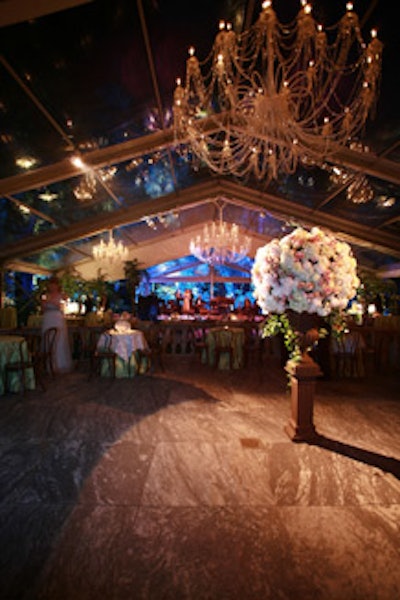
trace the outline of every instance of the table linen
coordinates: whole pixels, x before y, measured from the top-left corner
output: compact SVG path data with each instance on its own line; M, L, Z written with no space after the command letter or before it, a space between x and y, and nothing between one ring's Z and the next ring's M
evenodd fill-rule
M16 335L0 335L0 395L5 394L5 367L6 363L15 362L20 362L20 342L26 338ZM20 374L12 372L8 376L8 387L10 392L19 392L21 388L21 379ZM26 388L30 390L35 389L35 377L33 369L26 369ZM26 341L23 346L24 358L28 358L28 347Z
M128 332L121 333L114 330L110 330L106 333L104 333L100 336L97 347L100 349L106 345L106 335L111 335L111 349L116 355L116 378L129 377L134 377L140 371L142 374L147 368L147 360L141 360L140 351L148 351L148 345L144 333L139 330L132 330ZM101 370L101 375L106 376L110 375L110 368L108 363L104 360Z

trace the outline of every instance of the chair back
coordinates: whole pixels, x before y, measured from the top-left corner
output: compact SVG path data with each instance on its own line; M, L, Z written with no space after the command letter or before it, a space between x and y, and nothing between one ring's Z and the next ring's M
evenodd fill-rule
M231 349L233 344L233 335L231 330L227 328L215 330L214 331L215 340L216 344L216 348L222 349Z
M112 338L111 334L107 331L104 331L101 338L103 343L101 350L105 352L111 352L112 350L111 345L112 347Z
M52 354L55 346L58 330L56 327L52 327L45 330L42 336L42 350L47 354Z
M346 355L353 356L359 351L360 347L360 334L356 332L346 332L331 341L333 341L333 353L336 354Z
M24 367L25 363L28 363L30 359L30 356L26 354L26 340L27 339L23 338L19 341L19 366L22 370Z
M24 337L25 337L29 353L31 357L36 355L40 352L42 344L42 335L38 332L30 332L28 333L24 333Z
M90 335L90 345L91 353L97 353L95 354L104 353L112 353L112 337L108 330L103 328L91 328ZM99 343L101 339L101 346Z
M143 331L144 335L148 344L149 348L158 349L162 347L162 333L160 327L157 325L153 324L144 330Z

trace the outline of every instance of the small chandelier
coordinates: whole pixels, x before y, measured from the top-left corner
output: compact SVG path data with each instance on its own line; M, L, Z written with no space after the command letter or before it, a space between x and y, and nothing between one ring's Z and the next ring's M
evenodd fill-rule
M328 166L324 166L330 170L330 180L335 184L347 186L346 193L346 199L356 204L364 204L370 202L374 197L374 191L367 177L363 174L361 172L357 173L351 170L336 165L330 169ZM350 144L350 148L356 151L365 153L369 152L369 148L359 143Z
M190 241L189 247L191 254L199 260L212 266L230 263L236 263L242 260L249 253L251 241L249 236L242 233L238 225L234 223L230 224L223 221L223 204L218 204L219 212L219 218L218 222L213 222L210 227L207 223L204 227L202 235L198 235Z
M83 175L83 177L81 182L72 190L76 198L81 201L85 201L92 200L96 191L96 181L94 173L95 172L89 171Z
M102 238L100 243L95 245L92 250L93 256L97 261L103 262L107 262L111 264L115 262L127 260L128 254L128 250L120 241L116 243L113 237L112 230L109 230L109 239L106 244Z
M350 1L346 6L347 11L338 23L326 30L313 19L311 5L301 0L302 7L295 19L287 24L279 22L270 0L264 0L258 20L247 30L240 34L233 32L231 24L222 21L208 58L201 62L196 58L194 48L189 49L185 84L178 78L174 98L174 129L177 146L189 159L200 160L216 173L244 177L250 175L266 183L282 174L293 174L300 162L319 165L339 147L348 146L358 138L376 103L381 72L382 43L378 40L376 30L372 30L369 45L363 41L358 18Z
M351 182L347 188L346 193L347 199L355 204L364 204L370 202L374 197L374 191L367 177L361 173L358 173Z

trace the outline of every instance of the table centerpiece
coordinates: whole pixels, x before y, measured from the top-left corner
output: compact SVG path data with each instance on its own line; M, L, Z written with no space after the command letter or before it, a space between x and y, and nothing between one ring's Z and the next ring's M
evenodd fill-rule
M355 295L360 282L357 276L357 263L350 246L345 242L337 240L333 234L316 227L309 230L302 227L298 227L280 239L275 239L257 250L252 271L252 281L254 285L254 297L266 318L263 329L263 336L269 336L282 333L291 359L299 360L307 349L305 332L298 329L300 318L293 328L293 313L300 315L313 314L330 323L334 321L336 328L341 314ZM320 337L326 333L322 327L318 332ZM309 339L313 342L315 335L310 335Z

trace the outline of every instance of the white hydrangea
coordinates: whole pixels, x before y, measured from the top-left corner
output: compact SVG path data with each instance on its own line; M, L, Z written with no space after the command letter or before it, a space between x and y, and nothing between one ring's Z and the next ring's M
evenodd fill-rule
M348 244L337 240L332 234L315 227L309 231L300 227L280 239L275 239L257 250L252 271L252 279L254 286L254 296L264 314L273 313L281 314L290 309L296 312L305 312L316 313L321 316L327 316L334 309L344 309L355 295L360 282L357 276L357 263Z

